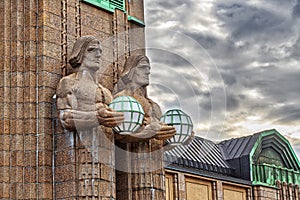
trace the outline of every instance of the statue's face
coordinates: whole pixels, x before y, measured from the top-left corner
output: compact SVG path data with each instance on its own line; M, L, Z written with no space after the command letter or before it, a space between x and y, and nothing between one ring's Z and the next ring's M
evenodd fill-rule
M101 63L100 57L101 59L102 49L100 43L98 40L92 40L88 45L84 53L82 62L81 66L82 66L93 71L97 71L100 67L100 61Z
M132 80L133 83L139 86L145 86L149 85L149 80L150 68L150 64L146 59L142 59L134 69L134 72Z

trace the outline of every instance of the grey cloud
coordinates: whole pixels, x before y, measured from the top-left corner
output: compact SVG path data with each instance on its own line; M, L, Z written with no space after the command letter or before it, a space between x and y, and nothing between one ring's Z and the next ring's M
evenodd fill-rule
M251 73L253 76L253 84L252 82L253 87L258 87L263 94L268 97L269 97L268 100L273 101L281 102L294 101L299 98L300 94L300 88L299 84L300 76L300 72L295 70L296 71L289 71L282 69L278 69L275 71L265 71L264 73L260 74L260 72L257 72Z
M189 32L185 31L184 33L192 38L198 42L202 47L206 49L210 49L214 47L218 44L219 40L216 38L210 35L205 35L198 32Z
M298 38L295 43L293 47L292 48L292 53L291 57L292 57L297 60L300 60L300 34L299 34Z
M299 138L295 138L291 136L286 136L286 137L288 140L292 145L294 150L298 157L299 159L300 155L300 140Z
M185 66L190 65L190 63L182 57L171 52L165 51L167 50L155 49L147 49L147 53L151 58L151 62L158 63L163 63L172 68L181 67Z
M236 74L231 73L227 71L222 71L224 72L221 72L222 77L224 81L227 86L233 85L237 83L237 79L235 75Z
M192 9L194 5L195 5L193 0L176 0L168 1L154 0L146 3L146 19L149 25L152 26L156 26L165 23L169 21L176 21L180 22L185 19L185 15L189 14L185 11L187 8ZM185 9L182 8L184 7Z
M275 122L275 123L282 124L287 124L294 125L299 124L300 120L300 109L298 108L299 109L292 112L293 113L288 113L287 115L280 118L276 121Z
M279 107L278 108L274 106L272 110L271 109L268 115L268 119L273 119L274 121L274 123L281 124L295 124L300 122L300 106L295 104L293 105L287 105Z
M229 3L219 3L215 8L216 15L220 20L224 22L224 26L230 33L230 37L234 40L244 40L252 42L276 43L276 44L280 43L285 40L286 40L287 36L291 36L291 24L292 22L288 15L282 15L281 12L276 11L262 7L255 7L246 3L237 3L233 4ZM272 37L269 36L272 35Z
M291 0L261 0L255 5L249 1L212 1L212 12L208 10L198 16L194 14L201 5L201 1L186 1L181 0L169 2L160 0L150 1L151 7L148 12L153 16L147 16L149 25L162 26L171 20L175 23L174 28L197 41L208 53L216 64L219 70L225 85L227 96L226 101L227 115L223 131L222 138L254 133L239 123L247 123L248 117L253 116L261 117L258 123L270 122L270 129L277 125L292 125L299 123L300 107L298 99L300 98L300 88L299 84L300 76L300 34L299 21L297 21L299 1ZM173 92L167 89L163 92L170 94L163 97L163 106L171 106L175 104L182 104L195 120L200 114L199 122L201 126L199 135L208 130L204 127L209 124L213 109L220 110L219 118L223 117L222 104L222 99L216 99L213 106L211 95L213 91L222 91L221 83L217 83L213 88L204 88L204 83L199 74L195 73L190 73L193 69L189 62L179 55L168 52L157 51L148 54L153 62L153 70L159 64L171 67L169 71L165 71L160 68L153 75L153 80L172 85ZM175 49L181 48L181 41L174 42L166 31L162 29L158 37L149 39L147 44L168 45ZM220 35L195 29L191 25L201 22L201 15L208 17L210 26L217 27L214 31L218 30ZM210 130L216 140L222 126L222 121L211 125ZM213 68L212 64L207 64L204 59L200 59L197 68L201 71L204 67ZM178 71L181 75L180 82L171 82L178 77L172 70ZM188 82L197 84L183 87L182 78ZM177 98L169 98L176 90ZM208 85L213 84L208 80ZM165 74L159 75L159 71ZM156 92L162 91L157 88ZM189 87L188 91L185 87Z
M159 1L157 5L158 6L160 6L165 9L174 9L180 6L184 5L188 5L190 8L190 6L192 2L193 1L187 0L173 0L171 1Z
M227 107L227 111L238 110L236 109L240 108L240 102L238 98L239 97L233 94L228 94L227 92L226 103Z
M300 0L298 0L296 5L294 7L293 12L293 16L296 18L300 18Z

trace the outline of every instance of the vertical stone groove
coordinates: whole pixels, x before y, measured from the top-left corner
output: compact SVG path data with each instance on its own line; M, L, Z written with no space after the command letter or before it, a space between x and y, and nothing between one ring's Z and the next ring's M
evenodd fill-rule
M22 20L23 18L22 25L23 23L22 29L22 33L21 37L23 40L23 49L22 64L24 68L23 70L23 74L25 74L27 70L26 67L25 57L26 53L25 48L26 44L25 41L26 23L25 25L26 9L25 2L23 2L23 6L22 11L23 9L23 15ZM25 164L24 164L22 172L22 196L25 196L25 191L26 193L25 186ZM26 142L23 142L23 157L24 163L26 162L25 158L26 152ZM22 98L22 102L25 102L25 94L24 90L25 80L23 80L23 85ZM25 108L26 104L24 104L22 116L22 118L25 119ZM26 132L24 132L22 133L23 137L23 141L27 140L26 139ZM25 127L25 123L23 119L22 124L24 128ZM23 79L25 79L24 77Z
M117 38L118 40L117 20L117 12L114 12L113 17L112 25L113 29L113 84L116 84L118 80L118 49L118 45Z
M36 44L35 42L36 52L36 95L36 118L35 116L36 122L36 198L39 199L39 156L39 113L39 58L40 54L39 49L39 25L39 1L36 1L36 25L35 36Z
M9 51L9 76L10 74L9 81L9 92L10 90L8 102L9 103L4 103L5 107L7 104L10 105L11 103L11 82L12 64L12 59L11 61L12 52L11 47L12 49L12 27L11 29L12 23L11 24L12 14L12 2L10 1L9 5L10 5L8 10L10 10L9 17L9 28L8 28L10 32L9 37L10 46ZM10 164L9 162L10 168L10 173L9 188L10 186L9 193L9 198L12 198L13 195L11 187L13 183L12 180L13 177L12 172L13 172L12 165L12 144L12 135L11 131L12 127L12 123L11 120L9 120L11 117L10 118L9 105L8 108L6 111L7 116L9 121L9 126L10 144L9 148L10 156Z
M61 14L61 53L61 64L62 76L68 75L67 74L67 4L66 0L62 0L61 3L61 9L62 7Z
M76 11L76 15L75 19L76 23L75 27L76 31L76 38L77 40L80 36L81 38L81 13L80 4L80 0L77 0L76 4L75 5Z

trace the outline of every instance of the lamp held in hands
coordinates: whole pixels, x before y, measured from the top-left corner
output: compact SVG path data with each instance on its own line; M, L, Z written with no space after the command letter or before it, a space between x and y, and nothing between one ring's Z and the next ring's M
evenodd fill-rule
M131 134L137 132L142 125L144 117L144 111L141 105L137 100L130 96L119 96L110 103L109 107L118 112L122 112L124 115L124 122L113 128L114 131L120 134Z

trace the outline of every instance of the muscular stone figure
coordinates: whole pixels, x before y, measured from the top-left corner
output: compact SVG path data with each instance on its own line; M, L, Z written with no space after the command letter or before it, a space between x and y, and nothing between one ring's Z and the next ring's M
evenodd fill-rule
M83 36L78 39L74 45L69 62L73 68L77 69L77 72L62 78L58 84L57 93L57 108L59 111L59 118L64 129L71 131L76 130L85 130L94 128L100 125L107 127L112 127L123 121L123 116L121 113L112 111L107 105L112 101L112 97L110 91L98 83L96 79L96 73L100 66L100 61L102 50L99 41L92 36Z
M71 151L67 146L65 157L56 157L57 160L71 160L76 167L76 171L72 173L67 173L70 177L64 177L68 180L74 180L77 195L76 199L84 199L88 198L97 199L115 199L115 174L115 163L114 158L115 154L114 145L114 136L111 128L124 120L123 114L108 108L108 104L112 101L112 96L109 90L98 83L96 75L100 67L100 60L102 51L99 40L92 36L84 36L79 38L75 43L69 61L70 65L75 68L76 72L62 78L58 84L57 93L57 107L59 114L59 119L64 129L66 138L71 141L74 141L75 145Z
M114 91L114 96L131 96L135 98L142 106L145 112L144 120L142 129L140 132L129 135L117 135L116 138L121 142L139 142L148 140L154 138L160 140L164 140L168 139L174 135L176 131L173 126L168 126L159 121L162 114L159 105L149 98L148 97L146 88L149 84L150 66L149 60L146 56L142 55L133 55L128 58L126 62L120 79Z

